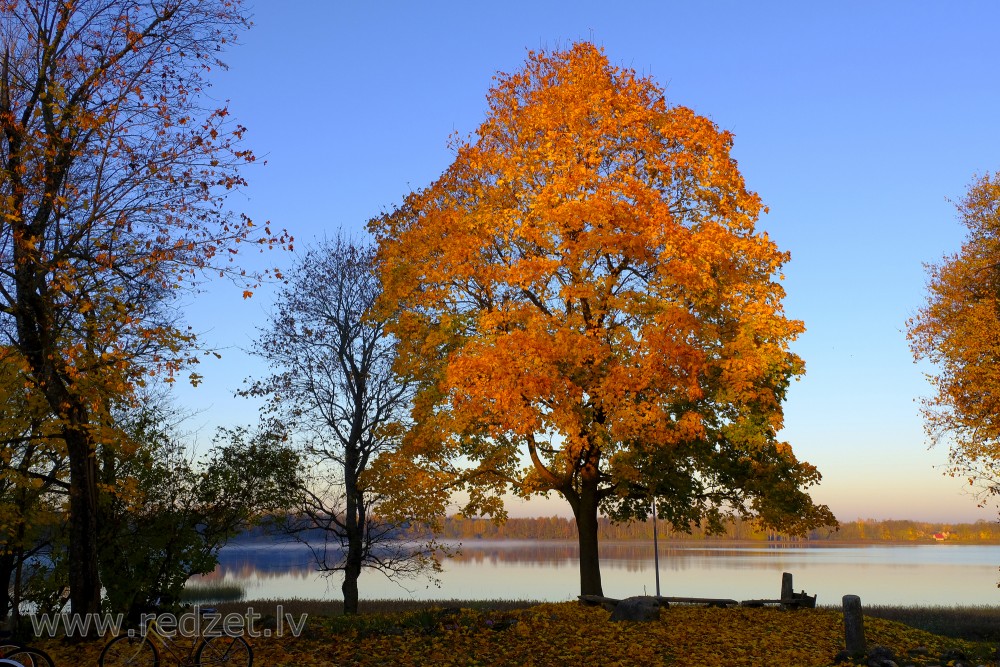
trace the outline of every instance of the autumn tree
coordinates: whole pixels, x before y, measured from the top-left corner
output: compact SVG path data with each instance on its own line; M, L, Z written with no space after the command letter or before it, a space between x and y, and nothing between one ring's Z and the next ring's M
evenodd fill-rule
M205 73L222 66L217 53L247 25L237 0L6 0L0 3L0 307L3 332L25 358L27 382L46 399L59 421L69 460L71 535L71 602L74 613L98 611L101 586L98 574L96 445L107 422L107 396L125 396L150 373L175 374L196 358L190 331L150 315L148 305L189 286L208 269L239 276L233 255L244 241L282 242L265 230L258 236L247 217L233 217L222 204L225 193L245 184L237 169L254 157L239 145L245 129L229 121L227 110L204 105Z
M929 275L927 300L916 316L908 321L908 339L916 361L930 361L935 369L927 375L936 393L923 401L924 428L933 443L945 439L949 444L950 473L965 477L987 497L1000 494L1000 368L1000 173L978 177L956 208L967 231L965 240L959 252L944 257L941 262L927 266Z
M498 496L508 485L523 496L556 491L570 503L579 532L581 594L601 594L597 528L600 509L619 516L644 513L654 497L679 530L703 520L715 528L725 515L755 516L765 525L796 532L835 521L826 506L815 506L803 489L820 480L816 468L796 460L789 446L777 440L786 389L804 365L787 347L804 326L782 314L780 271L789 256L754 227L763 205L747 188L731 154L732 136L687 108L667 105L661 89L651 80L611 65L602 50L581 42L564 51L531 53L522 71L498 76L488 95L488 115L472 138L455 141L455 160L435 183L410 195L399 209L372 222L378 241L386 312L399 310L390 330L402 341L397 371L417 386L412 429L392 464L430 499L436 489L464 489L469 495L465 513L503 515Z
M358 578L365 567L393 577L414 575L436 566L433 547L405 539L397 524L376 513L382 495L371 479L370 469L378 455L393 450L399 441L400 426L406 419L412 391L409 384L394 377L392 368L396 355L397 342L386 330L386 320L371 310L382 289L373 265L373 247L338 236L310 248L287 278L268 326L256 343L255 350L276 372L253 383L246 394L270 397L270 411L301 444L313 468L288 529L310 547L321 572L343 572L344 613L358 613Z

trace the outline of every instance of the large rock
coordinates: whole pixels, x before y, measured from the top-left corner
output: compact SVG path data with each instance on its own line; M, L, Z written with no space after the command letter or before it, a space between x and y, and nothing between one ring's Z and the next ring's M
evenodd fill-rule
M655 597L647 596L637 596L621 600L616 606L610 618L611 621L653 621L659 619L661 604Z

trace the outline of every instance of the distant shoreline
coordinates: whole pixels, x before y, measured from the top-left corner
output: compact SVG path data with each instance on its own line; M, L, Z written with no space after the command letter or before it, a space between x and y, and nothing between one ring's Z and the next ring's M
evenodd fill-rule
M658 522L658 537L664 544L698 542L712 543L739 542L762 544L951 544L1000 545L1000 522L983 520L972 523L957 523L867 519L841 522L837 525L810 530L803 536L788 535L779 530L761 528L749 520L734 520L723 525L721 534L710 534L693 525L688 532L671 530L670 523ZM452 515L441 520L434 532L423 525L409 525L398 528L394 536L400 540L455 542L518 540L537 541L575 541L577 537L575 520L563 517L509 518L499 525L486 518ZM613 542L650 541L654 538L652 521L634 521L614 524L604 516L598 519L598 534L600 543ZM273 540L264 527L260 527L239 536L240 540ZM323 540L322 530L316 530L315 535L301 534L301 538Z
M794 539L775 540L733 539L725 538L659 537L658 541L661 547L676 545L688 547L702 545L716 547L756 547L771 546L778 549L801 547L830 548L866 546L921 546L938 545L943 547L952 546L1000 546L1000 539L994 541L956 540L939 541L930 539L900 540L882 540L872 539L864 540ZM545 538L472 537L463 539L437 538L436 542L448 546L462 545L463 546L497 544L517 545L550 544L576 545L576 538ZM270 537L262 536L242 536L229 542L227 547L299 546L303 543L275 535ZM602 539L599 545L653 544L652 538L632 539Z
M1000 546L1000 539L993 541L955 540L940 541L927 539L917 540L879 540L875 539L857 540L801 539L766 540L715 538L669 537L660 536L658 540L660 544L669 544L678 543L688 545L693 545L709 543L714 545L753 546L769 545L784 546L806 545L845 546L855 546L881 544L889 546L928 545L967 545ZM459 543L463 544L497 542L515 542L530 543L535 542L576 543L576 539L556 538L537 538L529 539L507 538L494 538L467 538L459 540L440 539L436 541L446 544ZM639 539L603 539L600 544L653 543L651 538Z

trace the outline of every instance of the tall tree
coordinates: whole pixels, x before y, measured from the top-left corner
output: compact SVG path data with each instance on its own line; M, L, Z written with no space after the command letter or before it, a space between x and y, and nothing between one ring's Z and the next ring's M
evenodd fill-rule
M238 0L4 0L0 5L0 305L2 331L26 361L27 379L58 417L70 464L70 600L75 613L98 611L101 587L98 573L96 445L108 423L108 396L125 396L150 373L174 374L196 359L191 332L155 316L148 308L193 283L208 269L239 276L231 255L245 242L282 243L265 228L259 236L248 218L232 216L223 206L224 193L245 184L237 169L254 157L239 145L245 128L229 122L227 109L203 106L206 71L222 65L216 53L246 25Z
M762 207L758 196L747 190L730 152L733 137L685 107L668 106L655 82L614 66L592 44L580 43L565 51L531 54L521 72L498 76L488 95L488 116L470 140L457 142L455 161L437 181L370 225L378 240L386 312L398 310L391 329L402 342L397 370L417 385L412 429L394 462L414 486L462 486L471 494L465 513L502 513L496 497L509 483L519 494L558 492L570 503L579 531L581 593L602 594L596 522L601 508L621 516L642 512L656 496L681 529L702 519L717 527L723 515L757 516L766 525L797 531L835 521L826 506L815 506L803 489L820 479L816 469L795 459L788 445L777 440L786 388L804 366L787 346L804 327L783 315L780 270L788 256L754 226Z
M301 259L278 298L269 328L263 332L254 349L277 372L254 383L246 393L270 397L273 414L303 446L315 469L303 492L298 518L289 528L309 545L322 572L343 572L344 613L358 613L358 579L364 567L380 570L388 576L409 576L436 565L432 548L406 542L396 523L379 517L376 512L381 493L373 486L371 469L378 456L394 449L409 406L411 387L394 376L392 368L396 355L396 340L386 332L386 319L372 313L372 307L382 290L373 265L373 248L338 236L312 247Z
M967 232L961 250L928 267L929 278L927 300L916 316L908 321L908 338L915 360L930 361L936 369L927 376L936 393L923 401L925 429L932 442L949 439L950 474L965 477L985 494L982 499L1000 494L1000 375L1000 173L977 177L956 207Z

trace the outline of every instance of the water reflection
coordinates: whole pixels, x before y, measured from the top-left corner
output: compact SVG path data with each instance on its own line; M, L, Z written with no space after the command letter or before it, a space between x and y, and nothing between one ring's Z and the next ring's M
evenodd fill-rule
M796 589L819 595L819 604L838 604L844 594L859 594L865 604L1000 604L997 587L1000 546L947 545L811 546L800 543L788 545L761 545L673 542L660 546L661 593L665 595L746 599L778 597L782 572L793 572ZM463 543L460 555L445 562L440 589L421 579L394 583L374 571L363 574L360 584L363 597L566 600L575 598L578 588L577 545L573 542L537 541L476 541ZM298 544L234 544L223 550L218 569L198 582L238 583L247 589L247 599L280 597L339 598L340 576L324 577L317 574L308 549ZM625 542L601 544L602 574L605 594L616 597L655 592L652 543Z

